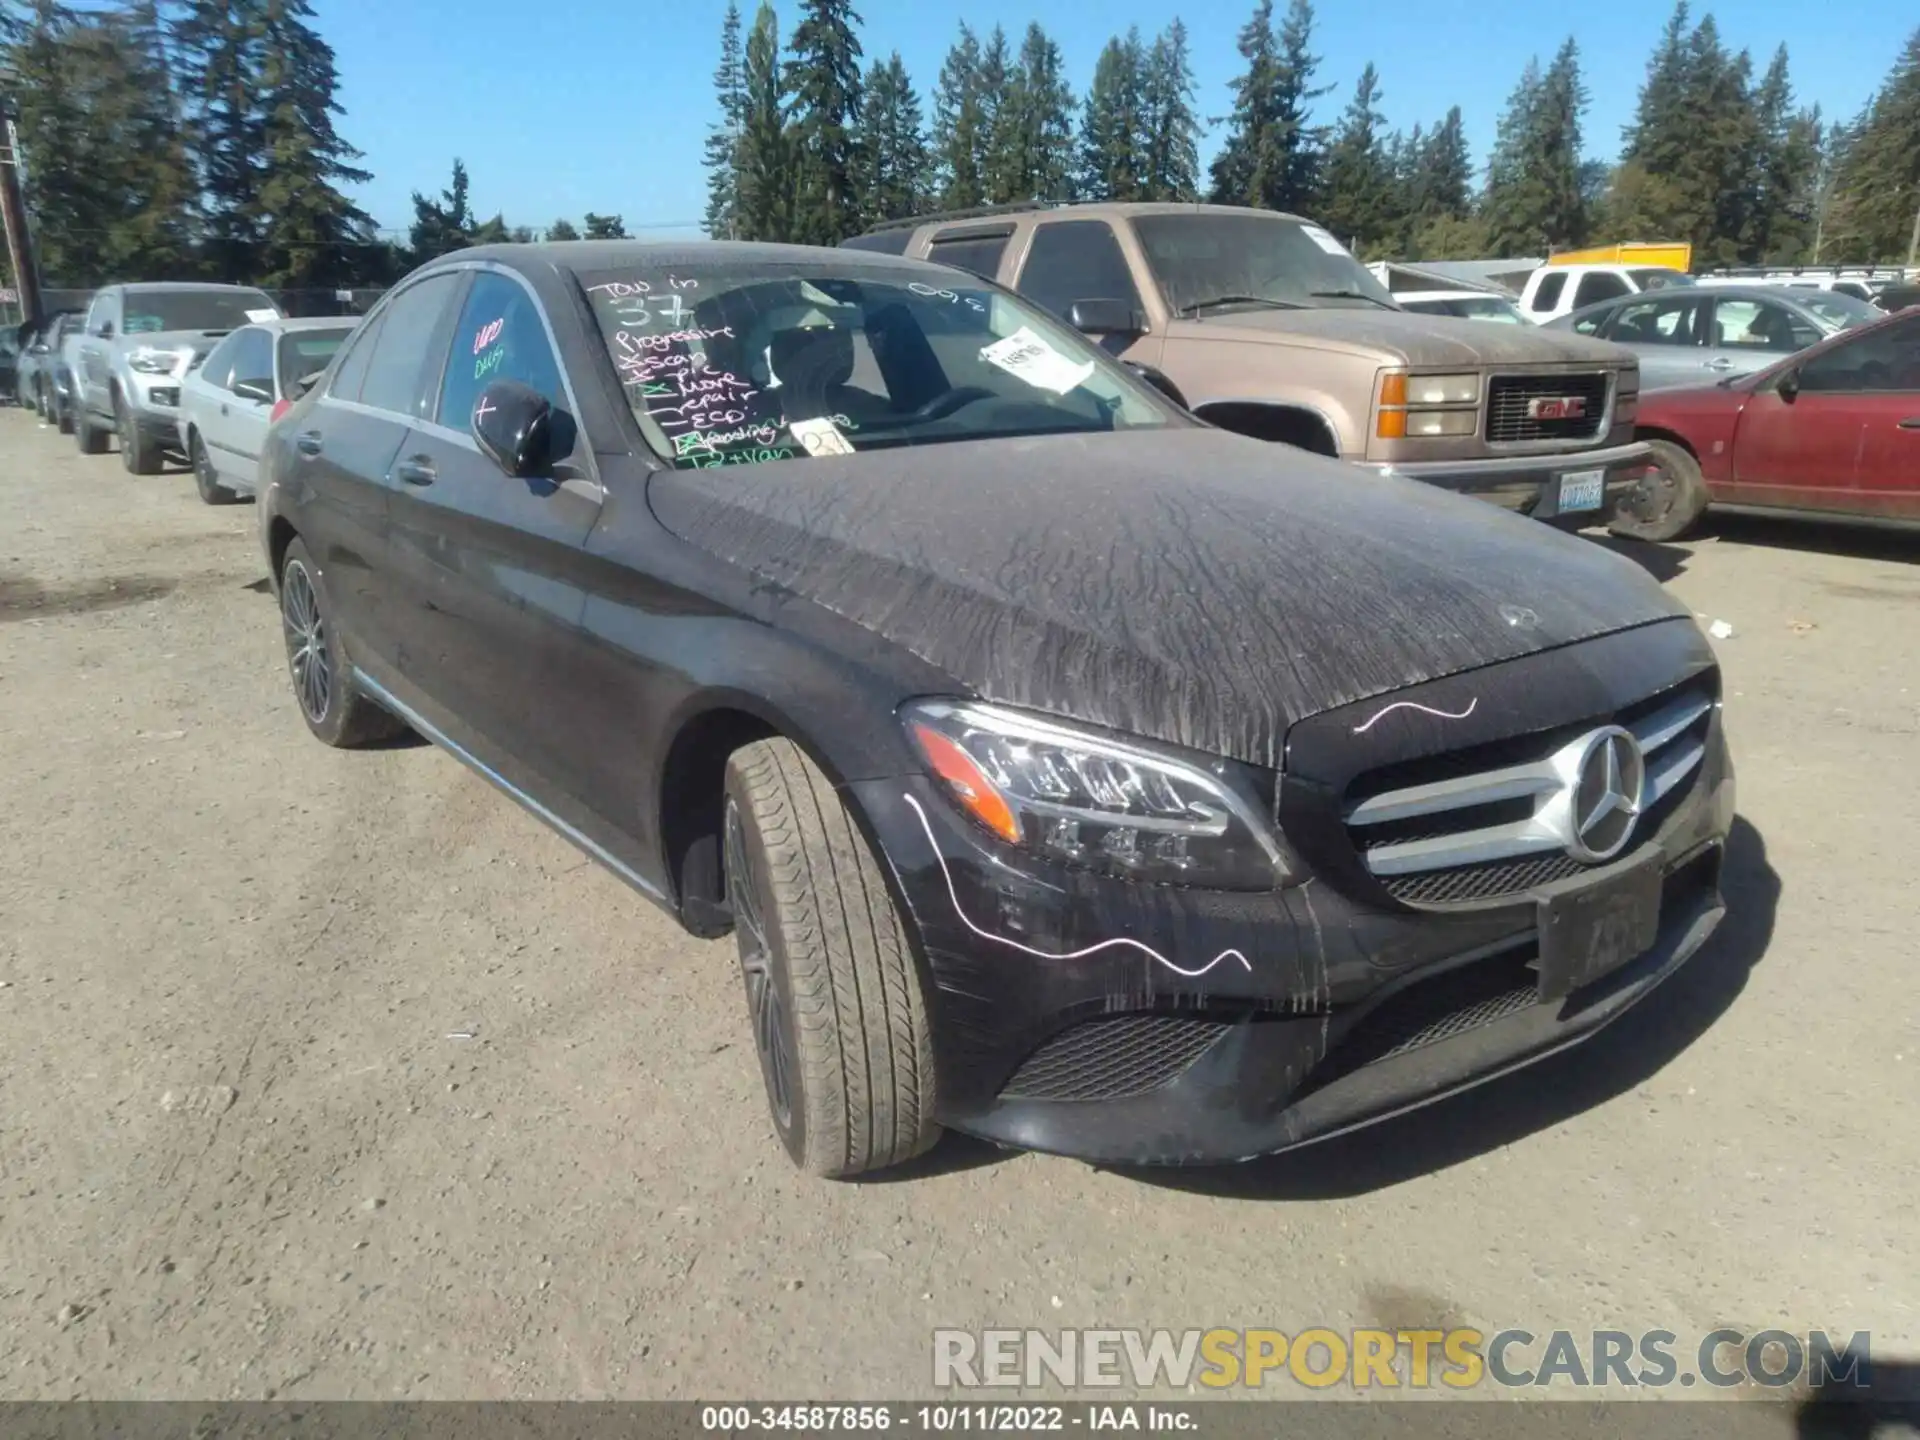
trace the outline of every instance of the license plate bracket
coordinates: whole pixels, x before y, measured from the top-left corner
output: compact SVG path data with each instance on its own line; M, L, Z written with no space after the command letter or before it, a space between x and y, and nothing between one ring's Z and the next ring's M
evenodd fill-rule
M1652 948L1658 937L1664 877L1663 866L1657 857L1600 883L1545 898L1538 902L1539 992L1543 1000L1557 1000L1626 964Z
M1591 469L1561 474L1558 481L1557 508L1560 514L1597 510L1603 506L1605 495L1605 469Z

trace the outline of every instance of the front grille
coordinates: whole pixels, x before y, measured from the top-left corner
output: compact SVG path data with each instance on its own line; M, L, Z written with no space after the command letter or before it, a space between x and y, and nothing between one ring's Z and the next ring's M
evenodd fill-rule
M1710 671L1616 713L1524 737L1396 765L1359 778L1349 790L1345 814L1349 836L1367 869L1388 893L1409 906L1439 908L1512 896L1579 874L1589 866L1569 851L1554 816L1568 803L1573 761L1596 728L1611 723L1632 732L1645 759L1639 816L1614 859L1629 854L1654 834L1689 791L1701 767L1718 692L1716 675Z
M1312 1079L1316 1088L1362 1068L1457 1037L1540 1003L1537 973L1530 967L1535 951L1529 945L1409 985L1370 1011L1337 1043L1322 1073Z
M1181 1076L1238 1023L1234 1020L1188 1015L1137 1013L1101 1017L1080 1023L1048 1039L1025 1060L1003 1090L1004 1097L1060 1101L1101 1101L1139 1095L1161 1088Z
M1610 376L1606 371L1561 375L1495 375L1490 381L1485 435L1489 444L1591 439L1598 435L1606 413ZM1583 413L1576 416L1556 418L1529 415L1530 402L1575 399L1582 403Z

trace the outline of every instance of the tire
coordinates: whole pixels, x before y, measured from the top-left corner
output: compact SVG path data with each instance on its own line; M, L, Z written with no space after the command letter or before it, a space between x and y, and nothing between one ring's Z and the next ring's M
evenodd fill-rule
M74 426L73 415L68 405L62 401L58 391L54 389L49 396L49 407L53 421L60 434L73 434Z
M828 778L788 739L768 739L735 751L726 765L724 815L726 880L757 1053L776 1133L796 1166L813 1175L842 1179L901 1163L929 1149L941 1133L935 1119L935 1075L928 1004L907 932L871 850Z
M97 455L107 453L107 433L94 425L82 402L74 407L71 426L80 454Z
M189 460L195 477L196 487L203 502L209 505L236 504L240 498L237 493L221 483L198 432L192 431L189 440Z
M296 701L308 728L320 742L335 748L351 748L393 738L407 730L403 723L356 688L347 651L336 628L329 621L330 608L323 576L301 540L292 541L282 560L280 594L283 631Z
M1669 542L1680 538L1690 531L1708 507L1709 497L1697 459L1683 447L1666 440L1650 441L1656 468L1633 494L1623 500L1608 525L1612 534L1654 543Z
M160 473L162 466L161 450L143 432L137 420L121 396L115 396L116 428L123 465L128 472L139 475L152 475Z
M34 387L33 408L42 423L50 423L52 417L47 387L44 380L36 380Z

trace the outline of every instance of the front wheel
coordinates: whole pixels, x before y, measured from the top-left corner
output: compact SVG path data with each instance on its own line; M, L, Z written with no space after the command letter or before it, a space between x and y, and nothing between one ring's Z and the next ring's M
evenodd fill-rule
M119 445L124 468L130 473L141 475L157 474L163 469L160 450L143 431L135 414L122 397L116 397L115 408Z
M727 763L723 820L726 880L756 1051L775 1131L796 1166L817 1176L845 1178L905 1162L936 1142L935 1077L928 1003L907 934L872 851L827 776L789 739L768 739L737 750Z
M391 738L405 731L405 725L359 690L345 647L332 620L324 579L301 540L291 542L282 561L280 594L284 636L293 688L304 720L315 737L334 748L350 748Z
M193 431L189 440L189 457L200 497L207 505L223 505L237 503L239 497L237 493L222 484L198 432Z
M106 432L93 424L92 420L86 409L83 401L76 401L73 408L72 430L79 452L86 455L97 455L106 453L108 442Z
M1708 506L1709 497L1698 461L1684 448L1666 440L1649 441L1655 467L1632 493L1622 500L1608 526L1614 535L1656 543L1672 541L1683 537L1696 523Z

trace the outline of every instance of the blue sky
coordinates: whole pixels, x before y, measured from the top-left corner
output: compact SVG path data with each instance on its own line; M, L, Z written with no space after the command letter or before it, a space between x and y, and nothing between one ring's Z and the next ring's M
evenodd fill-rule
M319 27L339 55L345 136L364 151L375 177L358 196L383 227L403 228L411 219L410 190L439 191L457 154L469 167L475 213L537 226L590 211L623 214L630 228L696 223L705 203L700 147L714 112L711 82L725 0L315 0ZM1574 25L1593 102L1586 122L1589 151L1611 159L1672 0L1616 0L1604 6L1546 7L1532 0L1321 2L1316 35L1322 81L1338 88L1321 102L1324 119L1334 118L1368 59L1380 69L1390 126L1430 123L1458 103L1481 162L1501 107L1530 55L1547 58ZM983 33L1000 22L1014 38L1038 17L1062 46L1077 94L1083 92L1105 39L1136 22L1150 36L1178 12L1192 33L1202 115L1225 114L1228 84L1240 64L1233 40L1253 0L1103 0L1097 5L1018 0L864 0L861 37L868 59L898 48L925 102L962 16ZM1907 35L1892 7L1864 7L1845 23L1805 23L1809 12L1784 0L1746 0L1714 10L1728 44L1752 48L1759 66L1787 39L1797 96L1851 118L1880 83ZM792 32L796 3L779 8L784 35ZM1203 160L1219 142L1220 126L1202 141Z

